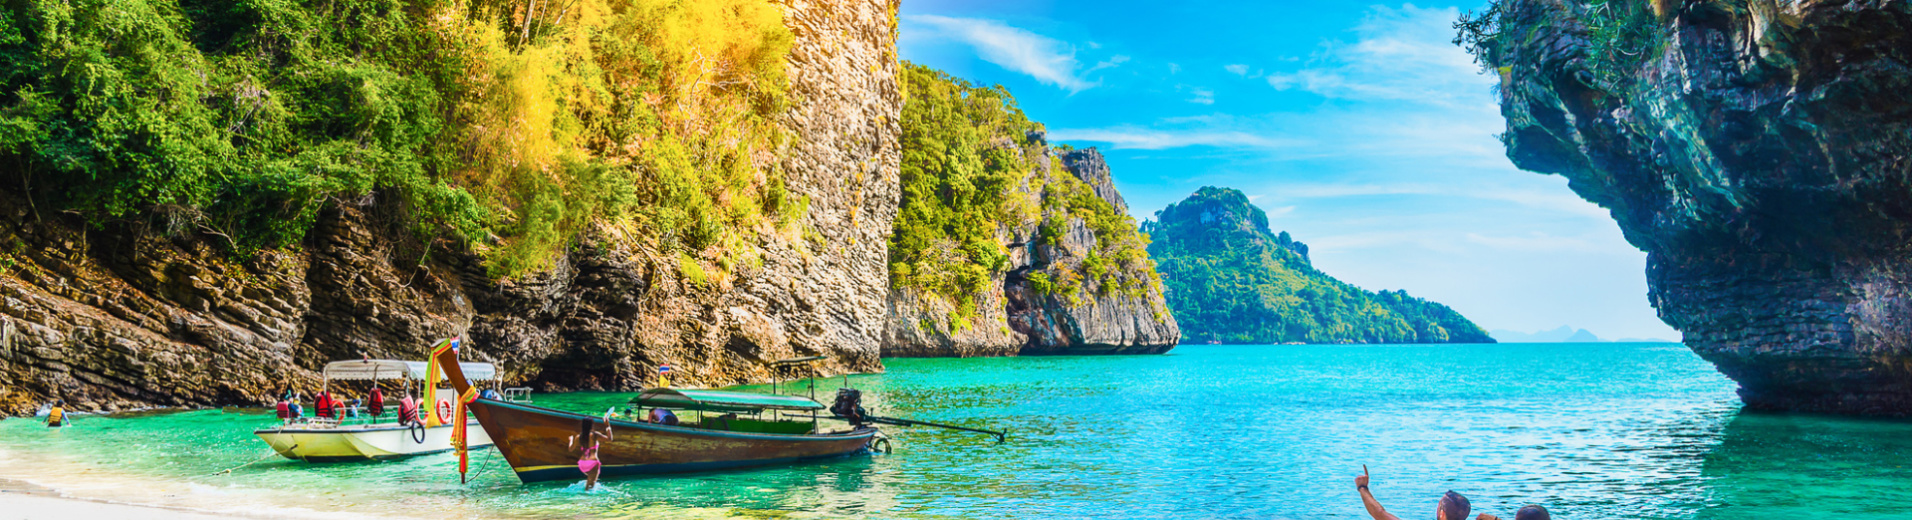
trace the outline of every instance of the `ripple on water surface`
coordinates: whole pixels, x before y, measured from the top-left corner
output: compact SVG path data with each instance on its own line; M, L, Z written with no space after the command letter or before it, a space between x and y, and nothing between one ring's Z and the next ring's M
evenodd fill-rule
M80 418L77 428L51 433L26 420L0 421L0 477L27 479L77 494L200 508L322 517L350 514L484 518L835 517L1364 518L1349 480L1367 464L1378 496L1406 518L1422 517L1442 490L1470 495L1478 510L1505 514L1525 503L1545 503L1562 518L1743 519L1783 517L1912 518L1912 504L1898 498L1912 478L1912 423L1741 413L1730 382L1678 344L1507 344L1428 346L1183 346L1167 356L888 360L889 373L851 378L878 414L1011 430L1008 444L975 434L892 428L896 453L756 470L608 480L603 488L587 492L575 481L520 486L492 451L473 453L474 482L460 486L450 454L364 464L311 464L268 458L222 476L213 474L269 453L248 431L273 420L264 411L232 409ZM538 396L540 404L594 413L622 404L632 394L578 393Z

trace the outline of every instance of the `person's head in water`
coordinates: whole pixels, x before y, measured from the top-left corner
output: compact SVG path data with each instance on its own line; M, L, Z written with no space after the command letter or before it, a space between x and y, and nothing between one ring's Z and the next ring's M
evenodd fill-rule
M1519 509L1515 516L1515 520L1551 520L1550 514L1544 507L1537 505L1528 505Z
M1467 520L1471 509L1468 499L1450 489L1440 499L1437 504L1437 520Z

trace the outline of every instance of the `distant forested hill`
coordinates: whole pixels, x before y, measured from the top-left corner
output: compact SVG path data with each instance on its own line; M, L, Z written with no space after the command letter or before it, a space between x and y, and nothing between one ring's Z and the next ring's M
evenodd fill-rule
M1181 327L1185 343L1494 343L1487 332L1449 307L1396 291L1371 292L1338 280L1311 267L1306 245L1293 239L1287 232L1271 233L1265 214L1236 189L1205 187L1183 201L1160 212L1156 220L1144 223L1142 230L1154 240L1148 249L1164 282L1168 304Z

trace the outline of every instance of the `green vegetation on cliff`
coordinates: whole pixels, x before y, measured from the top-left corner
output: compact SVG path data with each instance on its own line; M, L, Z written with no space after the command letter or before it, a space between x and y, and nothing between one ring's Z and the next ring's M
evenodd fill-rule
M1633 86L1642 78L1637 69L1651 57L1660 54L1668 42L1665 24L1676 7L1668 0L1654 0L1647 2L1612 0L1595 0L1587 3L1569 3L1561 7L1577 11L1579 27L1573 29L1583 37L1585 58L1578 79L1593 87L1611 90ZM1554 22L1529 5L1512 6L1500 0L1493 0L1481 12L1464 12L1454 26L1457 32L1453 43L1466 49L1483 68L1501 75L1503 89L1511 85L1514 72L1506 54L1508 49L1524 40L1530 40L1541 24Z
M220 237L237 254L298 243L326 201L376 194L400 199L420 236L458 237L484 254L496 274L513 274L543 268L591 221L624 227L662 250L687 253L722 267L750 254L756 232L786 226L805 206L786 193L773 157L784 138L771 120L787 106L783 62L793 40L776 5L767 0L624 0L524 1L338 0L315 2L176 0L5 0L0 13L0 170L32 196L38 212L75 212L96 225L135 222L161 226L171 233Z
M1070 219L1079 219L1097 235L1096 248L1079 269L1065 270L1058 276L1034 280L1041 289L1076 302L1091 279L1099 291L1142 291L1155 280L1146 253L1147 238L1138 232L1132 219L1095 194L1090 186L1067 171L1040 136L1042 126L1029 120L1002 86L979 87L925 66L906 63L901 71L905 100L902 118L901 204L890 243L890 268L893 287L916 289L951 301L957 310L949 320L959 328L974 314L979 296L1009 268L1005 230L1036 225L1039 239L1054 244ZM1142 278L1120 276L1122 270L1149 273Z
M1166 289L1166 297L1187 343L1292 343L1493 343L1486 332L1451 308L1397 291L1370 292L1335 279L1311 267L1306 246L1285 233L1271 234L1265 214L1237 190L1206 186L1181 202L1168 207L1142 229L1155 240L1147 250L1157 261Z

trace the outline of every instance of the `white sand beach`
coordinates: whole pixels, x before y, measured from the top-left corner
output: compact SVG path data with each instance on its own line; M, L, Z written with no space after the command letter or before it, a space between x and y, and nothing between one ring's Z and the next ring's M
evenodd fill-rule
M80 519L121 520L145 519L158 520L209 520L235 518L231 516L169 508L116 503L66 497L62 497L51 491L0 490L0 520Z

